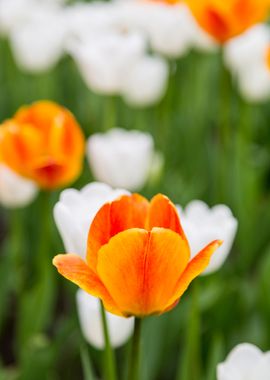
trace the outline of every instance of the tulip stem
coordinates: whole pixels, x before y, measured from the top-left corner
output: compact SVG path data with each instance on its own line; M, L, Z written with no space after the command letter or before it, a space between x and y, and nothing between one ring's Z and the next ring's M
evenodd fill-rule
M15 286L16 293L20 293L23 289L24 271L24 263L25 259L24 254L25 254L24 249L24 230L23 211L22 209L10 210L11 220L10 226L11 232L11 246L10 248L11 258L13 261L13 270L15 274L13 282Z
M115 380L117 379L116 370L116 364L114 352L111 345L106 315L104 307L102 301L100 301L100 308L102 320L103 329L105 344L105 354L104 358L105 362L105 379L110 380Z
M140 356L141 346L141 339L142 323L142 319L138 318L135 318L135 325L132 343L131 352L130 364L128 376L128 380L140 380L140 365L141 360Z
M117 114L116 101L117 99L113 96L108 96L105 102L105 107L106 107L104 115L105 116L104 125L104 130L105 132L117 126Z

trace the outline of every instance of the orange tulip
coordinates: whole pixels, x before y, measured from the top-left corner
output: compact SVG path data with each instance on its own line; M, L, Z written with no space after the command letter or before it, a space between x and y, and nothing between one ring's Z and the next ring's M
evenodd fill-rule
M185 0L198 22L202 27L204 29L218 41L222 43L226 42L229 39L240 34L253 25L266 19L269 11L270 4L270 0Z
M78 255L70 254L59 255L54 258L53 263L62 275L92 295L101 299L106 309L114 314L127 317L133 315L139 317L164 313L174 307L193 279L201 273L207 266L211 256L221 243L220 241L213 241L194 258L190 262L190 252L189 245L181 226L176 208L168 198L162 195L155 196L150 203L138 194L125 195L110 203L105 204L97 213L90 227L88 238L87 259L85 263Z
M54 189L65 185L75 180L81 172L84 150L84 138L81 130L73 115L67 109L49 101L40 101L30 106L23 107L17 112L13 118L4 122L0 127L0 160L17 173L38 183L41 188L48 189Z

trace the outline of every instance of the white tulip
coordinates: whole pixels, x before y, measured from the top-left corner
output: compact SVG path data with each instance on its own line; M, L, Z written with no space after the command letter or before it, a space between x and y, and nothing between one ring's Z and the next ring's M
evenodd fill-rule
M231 71L237 75L251 65L257 65L258 60L264 53L266 48L269 47L270 41L270 31L269 27L264 24L260 24L251 28L247 31L239 36L232 39L227 42L224 46L223 52L224 56L224 60L226 65Z
M60 4L65 1L59 0L0 0L0 32L7 35L16 27L20 24L27 22L31 13L44 10L46 13L46 9L50 8L52 9L57 9Z
M189 17L187 17L187 8L183 5L168 5L162 2L130 1L118 1L119 12L122 12L122 18L130 28L133 28L144 32L148 39L152 49L156 52L171 58L181 57L187 53L191 45L191 31L189 21Z
M237 346L233 349L227 358L226 361L218 365L217 370L217 380L269 380L270 376L270 352L263 353L260 349L251 344L245 343Z
M88 37L94 33L116 30L121 30L122 26L125 27L122 24L122 16L116 3L112 2L98 1L97 2L85 3L76 3L71 6L66 8L66 17L69 28L70 38L77 38L80 40L87 40Z
M27 15L30 7L31 10L31 5L29 1L30 0L0 0L0 32L4 34L8 34L13 28L15 26L23 20L24 20Z
M231 211L226 205L217 205L210 209L207 204L199 200L195 200L188 204L184 211L178 206L181 223L185 232L191 248L191 256L193 257L207 244L211 241L218 239L223 240L223 244L212 257L209 265L203 273L204 275L212 273L218 270L222 266L230 252L236 233L238 224Z
M69 253L74 253L79 255L84 259L86 256L88 231L95 216L104 203L109 202L124 194L128 194L128 192L124 190L110 188L109 186L102 183L95 183L95 182L87 185L80 190L72 189L67 189L61 192L60 199L56 204L54 208L54 219L65 246L65 250Z
M24 207L30 204L34 199L38 193L38 189L34 182L31 181L22 177L4 165L0 163L0 204L7 207L11 208Z
M166 90L169 72L168 63L163 59L156 56L144 56L129 67L129 71L128 74L123 82L122 91L122 95L128 104L136 106L147 106L157 103L164 95Z
M136 32L127 33L122 31L113 30L109 32L100 32L89 35L85 41L77 41L70 44L69 51L76 62L83 78L90 89L102 94L111 94L109 95L120 94L124 79L128 74L130 66L145 53L146 45L145 40L142 35Z
M270 98L270 64L269 67L264 56L263 56L261 62L256 65L252 65L244 70L239 76L239 88L242 95L247 101L254 103L262 102ZM269 52L270 55L270 49Z
M102 323L100 308L100 301L96 298L90 295L79 288L76 295L77 307L81 329L86 341L97 349L104 349L105 345ZM132 334L134 329L134 318L125 318L114 315L106 311L106 316L111 344L115 348L119 347L126 343Z
M154 154L154 145L153 138L149 134L137 131L129 131L117 128L111 130L106 133L100 133L93 135L88 139L87 148L87 154L90 166L95 178L100 181L107 183L114 187L121 187L133 191L141 189L145 184L148 178Z
M240 89L242 96L247 100L251 102L260 102L270 98L270 28L266 25L257 25L249 30L239 37L233 39L224 46L224 55L225 63L235 76L236 81Z
M50 7L41 8L29 13L26 21L15 26L10 33L10 41L12 50L17 63L21 69L29 72L38 73L52 68L59 60L64 52L66 33L66 23L62 12Z

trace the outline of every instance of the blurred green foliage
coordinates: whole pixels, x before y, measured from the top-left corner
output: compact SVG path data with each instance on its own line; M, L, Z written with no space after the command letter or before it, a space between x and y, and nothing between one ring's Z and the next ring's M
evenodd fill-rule
M166 156L164 173L158 184L145 187L143 193L149 197L158 192L166 193L175 203L184 204L197 197L211 204L228 203L240 223L235 245L225 265L217 274L197 279L174 310L162 316L145 320L143 328L143 368L141 380L214 380L216 364L223 360L233 345L242 342L251 342L267 350L270 346L270 241L269 237L270 215L270 146L270 105L251 106L239 97L230 76L223 67L221 54L209 55L193 53L177 62L172 62L169 89L161 103L149 109L131 109L120 99L105 98L91 93L84 84L72 60L66 56L53 71L37 76L22 73L17 69L6 41L0 40L0 120L8 118L23 104L46 98L60 102L74 113L83 127L86 137L95 132L105 130L111 123L125 128L146 130L153 134L157 146ZM46 210L42 209L45 195L41 194L35 203L26 209L12 211L1 209L0 290L0 380L25 380L92 379L93 371L98 375L103 356L84 342L79 329L74 298L76 288L58 276L51 264L52 257L64 249L53 222L51 210L59 195L55 193L48 196ZM122 380L126 372L128 345L116 351ZM76 186L80 187L93 179L86 163L84 171ZM51 240L45 242L41 235L44 228L50 229Z

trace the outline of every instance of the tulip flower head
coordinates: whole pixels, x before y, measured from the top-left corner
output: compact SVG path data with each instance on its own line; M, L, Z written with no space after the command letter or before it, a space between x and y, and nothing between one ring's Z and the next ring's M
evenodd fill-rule
M84 140L82 132L77 122L72 114L64 108L50 101L41 101L29 106L23 107L17 112L13 118L4 122L0 127L0 157L1 161L15 172L23 177L33 180L43 189L53 189L61 187L75 180L80 174L84 152Z
M233 73L241 93L244 98L251 102L259 102L264 101L269 98L270 94L270 28L265 24L259 24L249 30L240 36L231 40L226 44L224 46L224 59L227 66Z
M99 181L106 183L113 187L126 189L130 191L137 191L143 188L149 177L154 156L154 141L150 134L134 130L129 131L119 128L114 128L105 133L98 133L91 136L87 142L87 155L91 169L95 178Z
M61 274L87 292L103 301L104 307L110 312L114 314L127 317L132 316L143 317L151 315L164 313L174 307L193 279L199 275L207 266L211 256L221 243L217 240L212 242L190 261L190 251L188 242L182 229L176 208L168 198L162 195L155 196L150 203L144 198L136 193L132 195L125 195L101 207L94 219L89 230L86 263L80 256L73 254L58 255L54 258L53 263Z
M269 10L270 4L269 0L189 0L184 0L190 8L198 22L203 28L219 42L223 43L231 38L240 34L253 25L262 21L266 18Z
M178 207L180 218L191 248L191 257L194 257L196 254L207 242L217 238L221 239L224 243L220 249L218 254L211 257L210 262L206 269L201 275L205 275L213 273L220 269L226 260L231 250L236 234L238 223L228 206L220 204L210 208L205 202L198 200L192 200L183 210L179 205Z
M235 347L228 356L225 362L219 364L217 368L217 380L268 380L270 375L270 352L263 353L258 347L251 344L243 343Z

